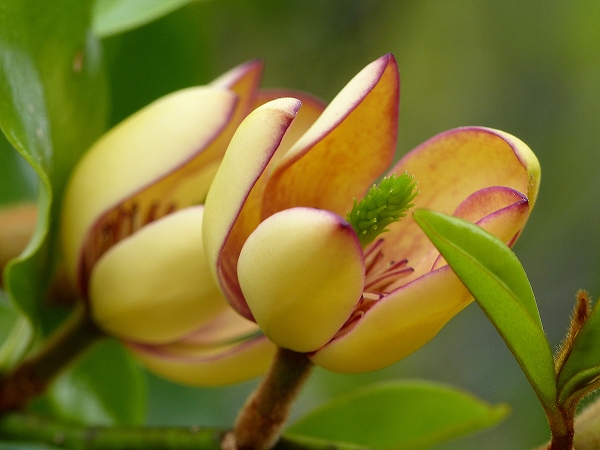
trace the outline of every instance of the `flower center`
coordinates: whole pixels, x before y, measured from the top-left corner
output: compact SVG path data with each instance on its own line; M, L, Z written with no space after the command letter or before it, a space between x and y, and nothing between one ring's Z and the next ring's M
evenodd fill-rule
M355 198L352 210L347 215L347 221L352 225L363 248L373 242L378 235L387 231L387 226L402 219L413 205L411 201L418 195L415 179L406 172L399 177L394 174L383 179L379 185L373 185L359 203Z
M403 259L398 261L390 260L386 261L383 249L384 239L380 238L368 246L364 254L365 272L365 283L363 293L355 309L349 318L334 337L334 339L339 337L345 334L351 330L367 311L390 292L390 286L400 279L411 274L415 270L408 266L408 259Z

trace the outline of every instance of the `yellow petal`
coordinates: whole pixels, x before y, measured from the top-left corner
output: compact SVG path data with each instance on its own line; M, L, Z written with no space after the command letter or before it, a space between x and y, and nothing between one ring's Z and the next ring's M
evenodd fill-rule
M183 336L198 328L228 307L212 278L204 253L201 233L203 206L188 208L169 215L146 226L130 237L121 241L104 254L93 270L90 282L90 299L93 316L99 325L111 334L123 339L154 343L170 342Z
M428 274L389 294L369 309L350 331L334 340L314 354L311 358L315 363L331 371L343 373L356 373L377 370L392 364L407 356L431 340L446 323L472 300L471 295L447 266Z
M327 106L323 101L309 94L303 92L283 89L260 90L257 100L257 107L270 101L280 98L288 97L295 98L301 101L302 105L290 127L288 129L276 153L270 162L270 166L277 164L286 154L299 138L305 134L321 115Z
M373 182L392 162L396 147L398 120L399 80L396 62L391 55L385 55L367 66L344 87L313 125L286 154L273 173L266 189L263 217L267 217L277 211L297 206L305 206L327 209L343 216L351 209L354 198L361 198Z
M243 342L208 348L179 347L175 344L168 346L138 346L130 343L129 348L140 361L151 371L158 375L175 382L195 386L221 386L241 382L261 375L268 368L277 348L263 335Z
M258 90L260 83L264 67L263 61L258 60L252 60L236 67L227 72L209 84L210 87L223 88L232 91L238 95L238 102L230 123L224 133L226 140L225 145L217 150L214 156L220 160L227 146L237 127L241 122L256 106L256 99L259 94Z
M415 177L418 184L419 195L414 200L415 208L426 208L450 214L470 195L480 190L495 186L502 186L510 188L528 196L530 209L534 204L539 186L540 176L539 164L533 152L521 141L506 133L486 128L474 127L467 127L447 131L428 140L403 157L390 172L402 173L406 171ZM385 236L385 253L408 259L410 266L432 248L432 245L409 214L400 223L389 226L391 232Z
M203 229L206 252L213 274L231 305L241 314L251 320L252 316L242 296L237 279L237 257L246 238L258 223L256 217L255 222L247 223L241 215L244 204L254 185L261 175L278 146L300 107L300 103L297 99L283 98L266 103L252 112L242 123L233 137L209 191L205 205L205 217Z
M199 386L216 386L240 382L262 374L268 367L276 349L275 345L263 336L256 324L241 317L229 307L201 328L180 341L171 344L159 345L144 345L137 343L128 343L129 350L151 370L157 374L176 382Z
M94 261L103 251L92 248L104 238L102 230L118 225L120 211L117 209L108 214L109 210L135 194L139 196L126 207L137 212L138 217L153 213L153 209L166 197L165 193L182 178L188 177L190 173L181 173L178 180L170 180L169 184L161 187L161 195L149 192L147 188L174 171L179 169L212 144L229 121L236 103L236 95L223 89L197 87L176 92L158 100L131 116L104 135L84 156L77 166L69 183L64 199L61 229L63 248L68 275L74 280L82 275L80 270L83 264L93 265ZM86 291L85 280L79 279L78 283L82 291ZM168 211L173 205L166 201L162 208ZM91 252L92 256L81 254L84 247ZM96 234L88 232L96 224ZM139 195L140 190L147 194L144 199ZM107 219L102 223L101 218L104 214ZM159 210L159 215L166 213Z
M513 189L500 186L494 186L476 192L463 201L455 211L453 215L477 224L499 238L508 245L513 245L525 225L530 211L530 207L527 197L523 194ZM445 260L440 256L436 248L432 246L430 254L420 260L418 270L419 276L425 271L433 270L446 264Z
M314 351L328 342L349 318L361 296L364 282L364 269L361 248L355 233L349 224L338 216L327 211L307 208L293 208L273 215L260 224L247 240L239 257L238 270L239 281L245 298L256 321L266 336L278 346L301 352Z
M456 212L455 216L471 221L500 239L509 246L513 245L525 225L529 215L530 207L528 200L524 195L508 188L495 187L477 192L460 205ZM439 253L432 270L447 264ZM493 205L498 209L492 210L486 205L478 206L483 202ZM487 215L481 217L481 209L488 209Z

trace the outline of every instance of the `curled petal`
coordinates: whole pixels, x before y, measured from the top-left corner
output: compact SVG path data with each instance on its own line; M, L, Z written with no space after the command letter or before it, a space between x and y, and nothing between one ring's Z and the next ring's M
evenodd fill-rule
M278 164L266 188L263 217L267 217L277 211L298 206L306 206L329 210L342 215L351 209L353 198L361 198L376 178L391 164L396 147L398 119L399 79L397 65L392 55L386 55L370 64L354 77L335 98L309 130L299 139Z
M450 319L471 302L472 297L448 266L428 274L390 293L365 312L362 318L358 320L352 329L332 341L314 354L311 358L315 363L331 371L343 373L357 373L377 370L392 364L407 356L431 340Z
M295 118L285 135L277 151L270 162L271 167L275 165L282 159L301 136L314 124L325 109L327 105L319 99L313 96L300 91L277 89L270 89L268 90L261 90L258 95L257 102L257 106L279 98L288 97L295 98L301 101L302 105Z
M87 277L92 266L105 250L131 231L120 226L123 216L122 211L127 211L129 227L136 227L140 223L168 213L176 201L168 193L183 179L198 171L202 171L209 160L197 160L204 150L217 142L220 134L229 122L236 104L236 94L222 89L198 87L175 92L156 101L131 116L104 135L82 158L71 177L64 199L61 231L67 272L72 279L77 282L83 294L87 293ZM175 172L179 172L176 177L170 176Z
M512 205L524 203L529 204L528 198L522 193L514 189L503 186L493 186L475 192L466 198L455 210L453 216L467 220L474 223L491 214Z
M266 103L252 112L242 123L233 137L209 191L205 204L205 217L203 231L206 251L212 271L233 308L246 318L253 318L242 296L237 279L237 259L243 243L252 230L259 224L254 210L244 205L256 182L260 177L277 148L300 107L300 101L290 98L283 98Z
M415 177L420 193L414 200L416 208L427 208L450 214L472 193L493 186L504 186L528 195L531 208L536 198L540 177L539 164L534 154L524 143L508 134L487 128L475 127L467 127L452 130L439 134L417 147L402 158L390 172L402 173L406 171ZM386 253L402 255L411 261L417 261L426 253L431 250L432 244L409 215L401 223L389 228L392 232L386 236Z
M508 245L512 245L523 228L528 218L530 210L530 205L527 197L523 194L510 188L495 186L478 191L470 196L463 202L459 206L453 215L477 224L499 238ZM445 260L440 256L435 248L431 253L438 256L432 270L446 264Z
M182 337L201 326L228 307L213 279L205 257L201 233L203 206L195 206L173 213L144 227L130 237L123 240L106 252L95 266L90 279L90 299L93 315L97 323L108 332L123 339L151 343L166 343Z
M276 214L263 221L247 240L239 257L238 274L242 291L256 321L267 337L278 346L300 352L314 351L329 341L347 320L361 297L364 283L364 270L361 247L354 231L348 223L331 212L308 208L293 208Z

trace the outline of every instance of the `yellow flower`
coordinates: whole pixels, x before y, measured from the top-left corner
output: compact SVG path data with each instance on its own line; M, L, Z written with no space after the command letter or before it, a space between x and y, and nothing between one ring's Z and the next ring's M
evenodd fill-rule
M368 65L342 90L325 110L307 108L294 98L277 99L258 108L242 122L230 144L208 194L205 206L204 241L212 273L232 307L245 317L256 321L264 333L279 346L308 354L315 363L333 371L350 373L379 369L400 360L429 341L444 325L473 299L410 216L388 226L390 231L362 248L355 231L344 218L356 199L360 200L372 184L393 162L396 145L398 117L399 82L396 62L389 54ZM416 207L425 207L471 220L512 245L525 224L538 192L540 169L536 157L523 142L504 132L478 127L453 129L434 137L404 156L388 173L410 173L418 183L419 194L413 201Z
M201 231L204 199L229 141L238 125L261 98L258 87L262 70L261 62L251 62L232 70L207 86L189 88L168 95L152 103L110 130L93 145L78 164L70 180L64 199L61 228L63 254L68 275L90 308L94 319L105 331L121 339L151 370L173 380L189 384L208 385L232 383L258 375L267 368L275 348L260 332L257 326L236 314L227 304L212 279L204 253Z

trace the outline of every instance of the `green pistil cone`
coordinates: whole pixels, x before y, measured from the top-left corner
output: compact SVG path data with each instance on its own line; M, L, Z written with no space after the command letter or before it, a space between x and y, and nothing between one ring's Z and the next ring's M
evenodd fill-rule
M398 221L404 217L409 209L414 206L411 202L418 193L414 177L405 172L399 177L394 174L383 179L379 185L373 185L363 199L358 203L355 198L352 211L347 214L347 219L357 234L360 242L363 247L369 244L381 233L389 231L385 226Z

